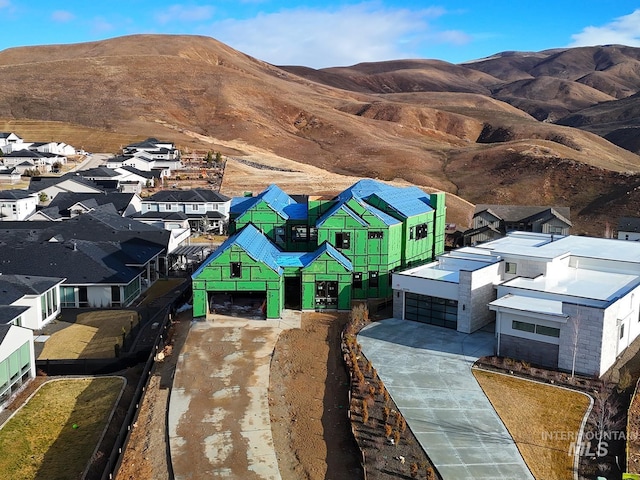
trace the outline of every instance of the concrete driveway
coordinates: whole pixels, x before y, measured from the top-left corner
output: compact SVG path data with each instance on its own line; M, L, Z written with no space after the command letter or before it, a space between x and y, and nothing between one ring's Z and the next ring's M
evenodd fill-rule
M213 321L193 322L178 362L170 398L168 420L170 455L175 479L226 478L253 480L281 480L272 438L268 400L269 374L271 356L279 334L283 329L300 327L299 312L294 312L284 320L247 320L217 316Z
M362 330L358 336L363 352L372 363L411 429L445 480L480 479L494 480L533 479L514 442L472 374L471 366L479 356L494 354L494 333L481 331L468 335L445 328L396 319L388 319L371 325Z

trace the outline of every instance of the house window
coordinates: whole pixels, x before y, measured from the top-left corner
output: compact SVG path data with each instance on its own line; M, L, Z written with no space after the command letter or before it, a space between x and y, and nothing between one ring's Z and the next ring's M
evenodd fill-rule
M368 234L368 238L371 239L382 239L383 237L383 231L369 231Z
M377 271L370 271L369 274L369 286L372 288L377 288L379 284L379 272Z
M549 233L552 234L561 234L563 233L563 229L562 226L555 226L551 225L550 227L549 225Z
M79 307L89 307L87 286L81 286L79 287L78 288L78 303Z
M517 321L513 320L515 321L512 321L512 327L514 330L518 330L531 333L535 333L536 327L536 325L532 323Z
M111 302L112 306L120 306L121 304L121 293L120 286L113 285L115 286L111 286Z
M541 325L536 325L536 333L542 335L558 338L559 338L560 334L560 329Z
M306 242L308 239L308 227L305 225L300 225L296 226L291 226L291 238L293 242Z
M409 233L409 237L410 239L414 239L414 227L410 227Z
M418 240L429 237L428 236L428 225L427 223L423 223L416 226L415 235L415 239Z
M231 278L240 278L241 276L241 262L231 262L230 266L231 272Z
M620 327L619 338L622 339L623 339L624 335L624 329L625 325L623 324L621 324Z
M350 249L350 233L348 232L337 232L335 235L335 247L339 249Z
M356 288L361 289L363 286L362 277L362 273L360 272L354 272L353 275L353 283L352 281L353 288Z
M309 240L312 241L317 241L318 237L318 231L316 227L309 227Z
M512 262L506 262L505 265L505 273L510 274L516 274L517 270L517 264Z

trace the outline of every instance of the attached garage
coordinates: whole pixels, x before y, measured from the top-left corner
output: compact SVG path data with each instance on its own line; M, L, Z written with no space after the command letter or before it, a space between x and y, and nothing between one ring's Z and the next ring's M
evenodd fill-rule
M407 292L405 295L405 319L453 329L457 329L458 305L458 301L454 300Z
M249 315L256 315L256 309L269 318L278 318L286 303L288 308L301 308L305 310L334 309L349 310L351 301L352 264L347 258L329 244L324 242L315 252L282 252L250 223L221 245L192 276L194 317L203 317L221 311L228 311L233 305L237 314L243 309L237 306L243 301Z

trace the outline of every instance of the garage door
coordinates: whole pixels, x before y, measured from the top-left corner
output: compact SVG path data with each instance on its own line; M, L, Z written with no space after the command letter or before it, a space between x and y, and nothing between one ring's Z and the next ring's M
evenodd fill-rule
M458 302L455 300L446 299L406 292L405 297L405 319L444 327L453 329L457 329L457 318Z

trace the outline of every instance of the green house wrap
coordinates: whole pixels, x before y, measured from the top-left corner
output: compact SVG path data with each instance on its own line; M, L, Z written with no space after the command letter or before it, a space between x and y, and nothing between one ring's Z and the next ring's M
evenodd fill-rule
M232 200L229 230L231 235L192 275L195 318L210 314L210 297L217 292L251 292L263 299L263 311L267 318L279 318L285 304L295 304L304 310L338 309L349 310L353 299L385 298L391 296L391 275L393 271L431 261L444 251L445 205L443 193L427 194L416 187L397 187L365 178L330 200L311 200L294 198L273 185L255 197L243 197Z

